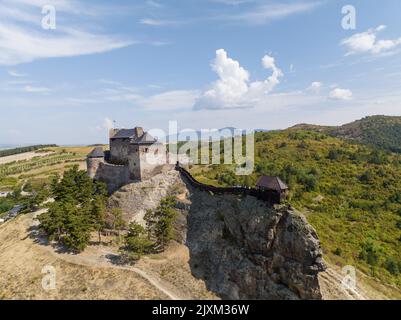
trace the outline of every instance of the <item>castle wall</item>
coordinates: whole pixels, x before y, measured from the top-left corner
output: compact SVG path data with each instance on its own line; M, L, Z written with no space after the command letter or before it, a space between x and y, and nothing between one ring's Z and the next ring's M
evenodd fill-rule
M117 139L113 140L110 140L110 157L111 155L110 161L117 164L127 164L128 162L130 151L130 139Z
M107 163L100 163L94 179L102 182L106 183L109 192L111 193L115 191L124 185L130 183L130 177L129 170L128 166L120 165L115 165Z
M129 139L116 139L110 141L110 151L105 153L106 159L90 157L87 158L87 167L88 175L93 179L106 183L109 193L113 192L126 184L136 181L140 181L150 179L155 175L172 169L172 166L167 163L167 157L166 146L161 143L157 143L150 145L145 145L131 144Z
M150 178L156 174L161 171L162 167L164 167L167 163L166 158L167 154L166 153L166 149L165 145L161 144L155 144L148 146L139 146L140 170L140 176L143 181Z
M129 150L128 165L130 174L130 178L133 180L141 180L141 166L139 154L139 146L137 145L130 145Z
M87 170L89 177L93 179L95 178L99 167L101 163L104 163L104 159L102 158L90 158L88 157L86 161L87 161Z

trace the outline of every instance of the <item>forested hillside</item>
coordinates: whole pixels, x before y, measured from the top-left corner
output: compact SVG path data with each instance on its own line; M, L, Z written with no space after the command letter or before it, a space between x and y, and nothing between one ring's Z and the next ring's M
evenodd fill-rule
M377 147L381 149L393 152L401 153L401 117L391 116L383 116L378 115L374 116L370 116L341 126L323 126L308 124L298 124L289 129L299 130L299 129L316 131L319 132L326 133L332 136L356 141L365 144Z
M233 166L222 165L196 166L190 168L195 177L201 181L218 185L244 185L253 186L260 175L277 175L290 186L289 203L306 214L309 221L317 230L325 253L325 258L340 265L350 264L356 266L363 271L387 282L401 286L401 253L399 249L401 245L401 159L400 155L339 139L319 132L293 129L284 131L256 133L255 170L251 176L240 177L235 175Z

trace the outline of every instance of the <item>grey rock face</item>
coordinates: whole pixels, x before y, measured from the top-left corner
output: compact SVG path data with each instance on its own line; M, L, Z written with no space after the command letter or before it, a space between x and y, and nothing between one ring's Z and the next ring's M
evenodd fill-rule
M270 208L263 202L251 197L240 198L235 196L221 195L212 195L206 192L192 190L190 199L192 203L190 207L188 218L188 225L187 244L190 249L192 270L195 276L204 278L210 289L227 299L321 299L318 277L318 272L323 271L325 267L322 260L322 253L316 233L303 216L285 206Z
M136 221L142 224L144 223L143 218L148 209L155 209L160 203L161 199L169 195L172 191L172 187L177 184L182 184L182 182L177 171L172 170L165 173L162 173L151 178L151 179L126 185L118 190L109 198L108 205L110 207L118 207L122 209L124 218L127 222Z
M110 198L109 205L122 207L126 221L136 220L141 223L146 210L156 208L162 198L168 195L175 194L178 200L177 207L180 213L175 223L176 240L187 245L190 252L190 265L193 275L204 280L209 289L224 299L321 299L322 297L317 274L325 269L322 258L322 253L316 232L301 214L286 206L268 207L266 203L250 196L242 197L231 195L216 195L206 192L198 191L187 185L174 170L154 177L150 180L131 184L123 187Z

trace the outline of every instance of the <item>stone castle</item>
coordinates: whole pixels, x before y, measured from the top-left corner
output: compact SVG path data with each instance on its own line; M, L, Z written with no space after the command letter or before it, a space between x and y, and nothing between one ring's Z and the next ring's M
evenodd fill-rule
M147 132L140 127L136 127L133 129L111 129L109 135L109 142L110 150L104 151L102 147L96 147L87 157L87 168L88 174L92 179L105 182L110 193L124 185L133 182L146 180L163 171L169 168L167 150L165 144L159 142Z

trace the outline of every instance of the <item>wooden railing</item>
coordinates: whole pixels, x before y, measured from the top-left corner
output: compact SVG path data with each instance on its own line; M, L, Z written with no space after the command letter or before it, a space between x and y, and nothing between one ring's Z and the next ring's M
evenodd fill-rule
M184 168L177 163L175 169L181 173L188 181L192 186L196 188L204 191L208 191L212 192L216 194L224 194L247 195L255 197L268 203L272 205L281 203L281 195L277 191L269 190L260 190L255 188L241 187L218 187L210 185L205 184L198 181Z

